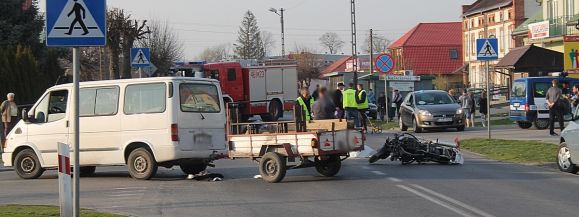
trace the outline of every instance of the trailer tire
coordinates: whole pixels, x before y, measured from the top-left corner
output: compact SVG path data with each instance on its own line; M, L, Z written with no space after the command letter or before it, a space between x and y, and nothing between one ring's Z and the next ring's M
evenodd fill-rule
M268 152L263 155L259 162L259 171L262 178L264 180L267 182L274 183L280 182L284 178L286 174L286 163L285 158L274 152Z
M549 120L547 119L539 119L537 118L534 122L535 128L539 130L543 130L548 128L549 126Z
M315 167L318 173L319 173L324 176L328 177L332 177L336 175L340 171L341 167L341 159L337 156L331 156L329 159L325 160L318 160L318 158L316 158Z

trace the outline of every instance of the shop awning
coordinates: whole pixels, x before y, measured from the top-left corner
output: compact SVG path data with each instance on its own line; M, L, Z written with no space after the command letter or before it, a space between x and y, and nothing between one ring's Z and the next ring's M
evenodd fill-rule
M527 72L533 74L533 73L550 72L558 72L563 71L563 53L539 47L533 45L529 45L513 49L503 57L495 67L497 69L508 69L514 72Z

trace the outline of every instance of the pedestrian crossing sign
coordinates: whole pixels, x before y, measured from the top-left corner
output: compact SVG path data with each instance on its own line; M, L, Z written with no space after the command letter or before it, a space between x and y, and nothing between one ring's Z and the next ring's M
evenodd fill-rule
M47 46L103 46L106 44L106 0L46 0L46 42Z
M477 39L477 60L497 60L498 58L498 40L495 38L484 38L482 39Z
M139 68L140 67L149 67L151 66L150 57L150 49L148 48L131 48L131 67Z

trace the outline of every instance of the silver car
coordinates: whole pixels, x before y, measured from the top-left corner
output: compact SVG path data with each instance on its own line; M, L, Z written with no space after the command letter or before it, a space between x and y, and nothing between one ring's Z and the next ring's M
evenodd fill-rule
M465 128L465 115L463 110L460 106L447 92L438 90L427 90L425 91L416 91L408 94L402 104L400 110L400 118L399 122L401 131L406 131L409 126L413 128L415 132L419 133L426 129L437 129L454 128L462 132Z
M561 134L561 141L558 152L557 157L557 163L560 170L564 172L575 173L579 172L579 109L575 111L573 120L568 125L565 129Z

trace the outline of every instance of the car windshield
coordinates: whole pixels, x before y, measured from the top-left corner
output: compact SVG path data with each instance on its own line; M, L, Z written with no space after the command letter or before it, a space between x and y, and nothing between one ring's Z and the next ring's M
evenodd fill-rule
M526 97L526 83L522 81L518 81L513 84L512 92L512 96L515 97Z
M449 93L443 92L427 92L423 93L417 93L416 96L416 104L419 105L436 105L449 104L453 104L455 103L448 94Z
M188 83L180 85L180 98L181 110L184 112L192 112L215 113L220 112L220 102L217 88L215 85L203 84L195 84Z

